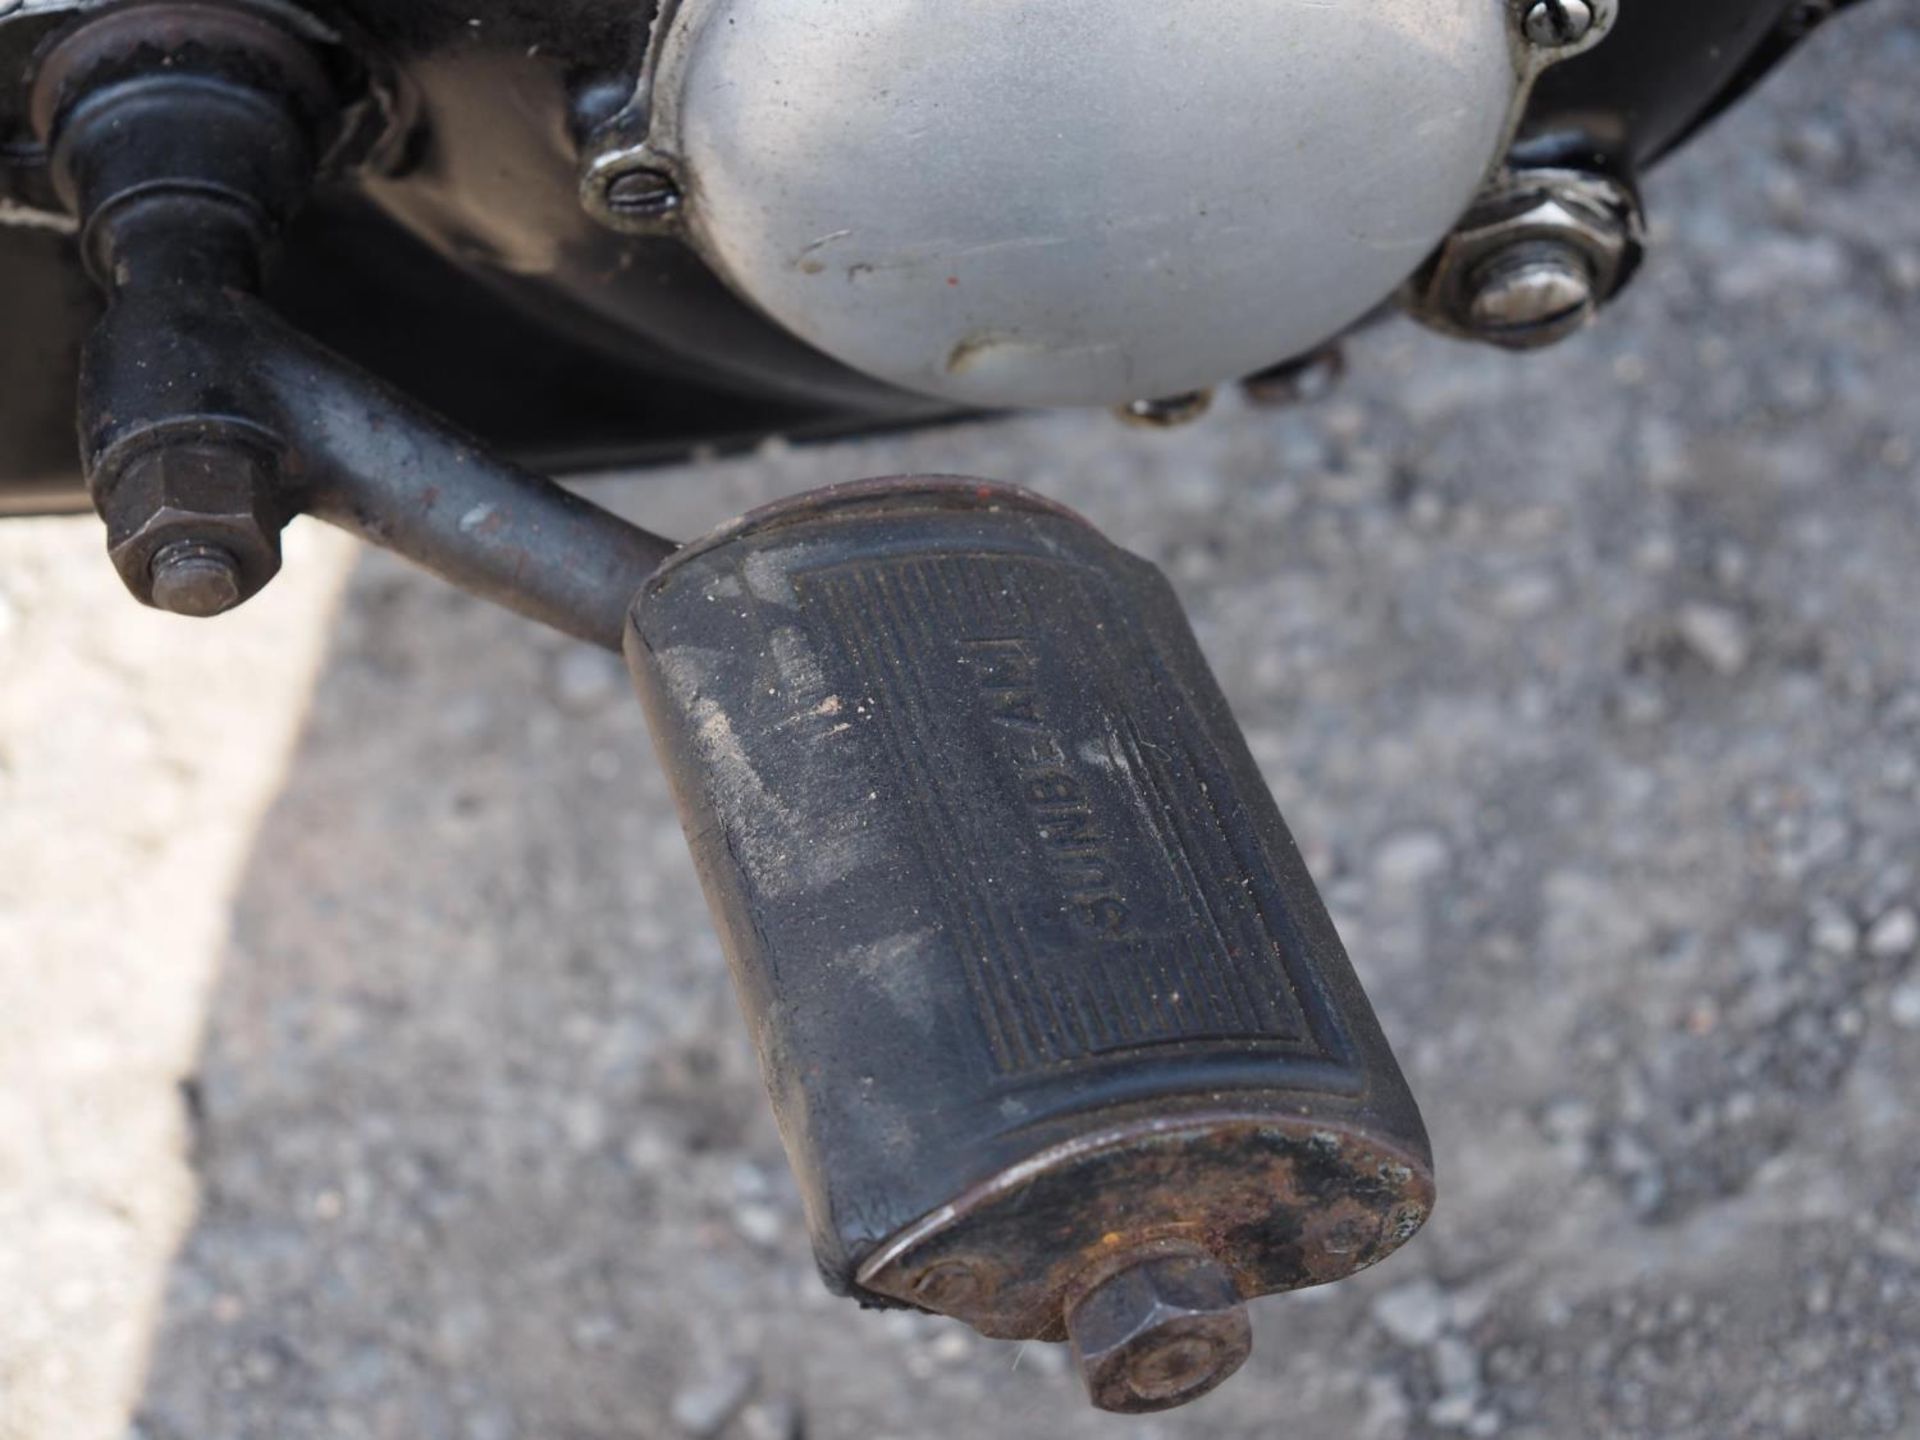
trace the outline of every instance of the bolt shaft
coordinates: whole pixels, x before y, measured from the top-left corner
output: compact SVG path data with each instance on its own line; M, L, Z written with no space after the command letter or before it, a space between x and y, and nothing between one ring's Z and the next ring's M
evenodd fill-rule
M236 557L222 547L192 540L180 540L163 547L151 562L151 596L154 607L180 615L203 618L222 613L238 604L242 596L242 577Z
M1472 329L1485 339L1517 348L1533 348L1558 341L1584 325L1594 314L1598 301L1591 265L1574 247L1547 242L1522 243L1488 261L1472 278L1467 317Z

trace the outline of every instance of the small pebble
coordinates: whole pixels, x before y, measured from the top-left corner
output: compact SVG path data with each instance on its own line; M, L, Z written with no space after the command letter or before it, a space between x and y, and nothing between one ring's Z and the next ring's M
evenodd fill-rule
M1544 570L1529 570L1506 576L1494 590L1491 599L1493 611L1504 619L1517 620L1537 618L1553 608L1559 598L1560 589L1558 581L1552 573Z
M744 1410L740 1419L739 1429L745 1440L801 1440L803 1428L801 1411L796 1403L786 1398L773 1398L758 1401Z
M1395 1340L1408 1346L1423 1346L1433 1343L1442 1333L1449 1312L1446 1297L1438 1285L1430 1280L1419 1280L1385 1292L1372 1303L1371 1314L1375 1322Z
M1463 1429L1470 1423L1476 1412L1476 1399L1470 1392L1446 1395L1428 1409L1428 1419L1436 1426L1452 1429Z
M1920 941L1920 919L1912 908L1903 906L1886 912L1875 921L1868 933L1866 943L1869 954L1881 959L1899 959L1911 953Z
M1479 1357L1467 1343L1455 1336L1447 1335L1438 1338L1433 1347L1433 1369L1436 1382L1445 1394L1472 1393L1478 1390L1480 1382L1480 1368Z
M555 698L564 707L575 712L585 712L603 706L624 686L624 672L617 657L596 647L576 643L563 651L553 664L552 681Z
M1899 250L1887 258L1888 270L1894 285L1901 293L1907 295L1920 294L1920 250Z
M973 1348L968 1332L956 1326L946 1329L931 1342L930 1351L937 1360L951 1364L963 1361L971 1354Z
M1827 953L1844 956L1853 954L1859 945L1859 927L1848 915L1836 910L1826 910L1817 916L1810 927L1809 938L1814 947Z
M1680 639L1702 660L1723 678L1738 675L1748 664L1751 652L1751 640L1747 626L1739 615L1725 607L1694 602L1682 607L1676 622Z
M1063 1345L1037 1342L1025 1342L1019 1345L1012 1368L1051 1378L1063 1377L1069 1368L1070 1358L1067 1348Z
M1404 1391L1392 1376L1376 1374L1368 1378L1365 1387L1365 1409L1358 1433L1362 1440L1381 1440L1404 1435L1413 1412Z
M1382 843L1374 857L1374 873L1377 880L1389 886L1413 887L1437 875L1447 868L1452 856L1446 841L1434 831L1412 830L1393 835Z
M1622 684L1615 697L1615 712L1624 723L1639 726L1658 724L1669 717L1670 707L1666 698L1657 687L1644 682L1631 680Z
M786 1231L784 1221L777 1207L762 1202L747 1201L736 1204L733 1210L733 1218L736 1229L748 1241L764 1248L772 1248L778 1245Z
M1839 170L1848 159L1849 147L1846 132L1831 123L1808 118L1796 125L1785 138L1783 149L1790 159L1807 168L1829 173Z
M1738 249L1728 263L1717 268L1711 281L1715 297L1725 305L1734 306L1777 300L1783 295L1829 291L1844 284L1848 273L1848 252L1838 239L1827 235L1800 237L1780 235L1750 243Z
M747 1358L735 1358L728 1361L709 1378L684 1387L673 1398L670 1411L673 1422L684 1434L701 1440L717 1435L744 1406L758 1380L757 1366Z

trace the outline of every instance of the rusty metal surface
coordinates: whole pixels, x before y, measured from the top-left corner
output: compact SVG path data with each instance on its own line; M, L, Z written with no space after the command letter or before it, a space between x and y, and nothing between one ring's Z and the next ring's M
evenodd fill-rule
M909 1228L865 1263L858 1276L864 1290L961 1319L993 1338L1058 1340L1065 1337L1064 1309L1078 1288L1113 1259L1156 1244L1182 1243L1206 1252L1228 1268L1243 1299L1336 1281L1382 1260L1416 1233L1433 1207L1433 1172L1426 1158L1325 1120L1228 1112L1142 1118L1055 1148L996 1176Z

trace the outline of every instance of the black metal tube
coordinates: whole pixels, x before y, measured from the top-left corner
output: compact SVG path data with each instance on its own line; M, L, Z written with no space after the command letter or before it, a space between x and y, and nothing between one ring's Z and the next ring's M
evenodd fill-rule
M631 524L551 481L510 464L409 398L326 349L279 318L264 302L233 289L185 285L119 292L89 344L80 408L82 436L90 471L112 477L163 437L243 443L269 463L271 507L281 514L310 513L404 557L465 590L581 639L619 651L628 603L676 543Z
M261 304L254 311L253 378L272 400L287 449L287 473L297 507L417 563L450 583L578 638L619 651L628 605L648 575L677 548L674 542L636 527L547 479L512 466L397 392L285 325Z
M629 601L675 546L496 456L470 437L282 321L257 295L267 244L305 196L335 96L304 40L244 14L200 6L119 9L77 31L41 65L34 102L60 191L81 220L91 266L110 303L87 341L78 396L82 457L122 575L138 599L187 613L212 614L246 600L280 568L279 526L305 510L408 558L455 584L565 632L619 651ZM195 561L163 587L156 568L169 553Z

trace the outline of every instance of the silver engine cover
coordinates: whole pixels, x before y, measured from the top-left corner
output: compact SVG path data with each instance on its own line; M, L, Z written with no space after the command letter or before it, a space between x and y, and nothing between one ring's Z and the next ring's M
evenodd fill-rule
M1349 326L1388 296L1441 239L1498 160L1527 66L1516 58L1508 0L682 0L658 48L650 147L681 176L689 235L713 267L743 296L816 348L897 386L977 406L1112 404L1200 389L1304 352Z

